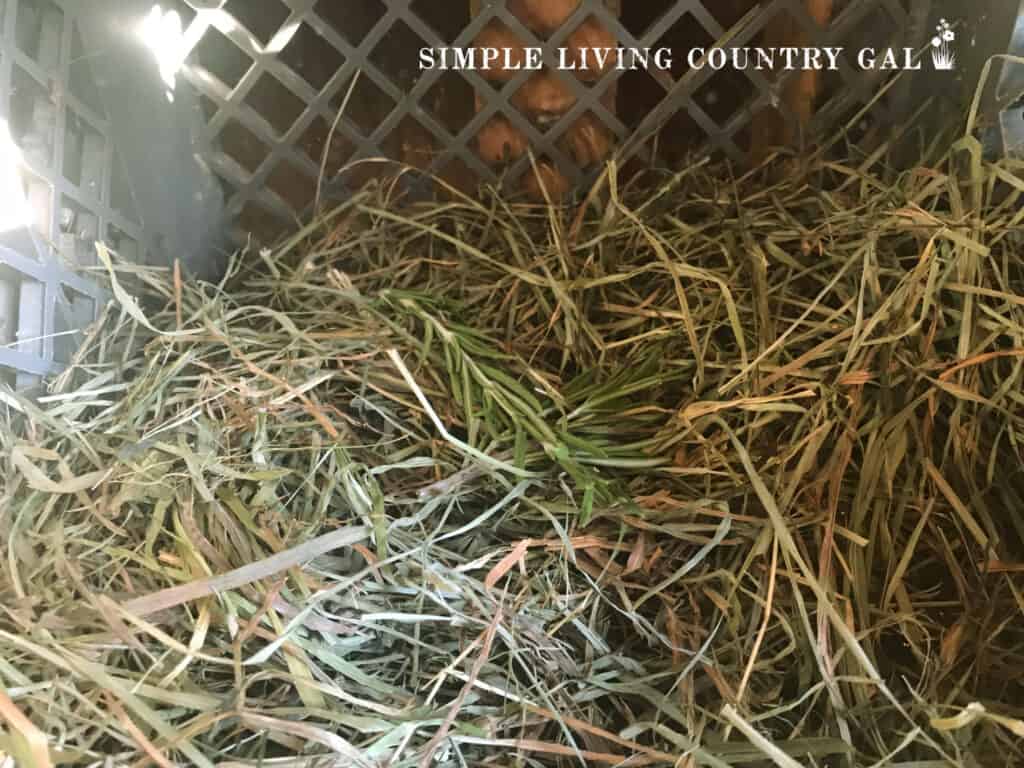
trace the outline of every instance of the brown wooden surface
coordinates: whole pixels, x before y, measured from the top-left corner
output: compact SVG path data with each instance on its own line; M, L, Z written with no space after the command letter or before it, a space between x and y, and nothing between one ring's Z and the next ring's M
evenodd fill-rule
M798 71L786 81L779 93L780 100L796 115L797 125L793 126L785 121L779 111L773 108L766 108L756 115L752 125L752 141L750 151L752 162L758 163L777 147L801 149L806 141L806 130L812 117L821 89L822 76L820 72L813 70ZM788 14L778 14L765 29L764 45L768 47L779 46L807 46L811 41L803 28ZM833 0L805 0L806 7L810 15L819 26L827 26L831 19L833 8Z
M543 70L530 77L511 99L512 105L541 129L557 120L576 104L576 96L560 76ZM613 144L610 129L588 112L574 122L558 144L583 168L603 161L610 154ZM579 5L579 0L509 0L508 8L527 28L544 37L560 28ZM490 120L477 136L477 147L482 159L492 165L499 165L522 156L528 148L526 137L505 119ZM536 174L531 170L524 176L523 185L529 196L535 199L562 197L570 188L564 175L544 158L539 158ZM613 47L617 41L605 26L592 16L584 20L567 39L565 46L571 50L595 47ZM488 25L475 42L476 46L522 49L523 43L503 24L493 23ZM577 70L577 76L584 80L597 80L602 73L595 68ZM602 102L613 112L616 108L616 89L613 85ZM497 82L508 81L512 73L484 72L484 76ZM470 0L471 16L480 12L479 0ZM619 10L620 0L612 0L607 4L615 13Z

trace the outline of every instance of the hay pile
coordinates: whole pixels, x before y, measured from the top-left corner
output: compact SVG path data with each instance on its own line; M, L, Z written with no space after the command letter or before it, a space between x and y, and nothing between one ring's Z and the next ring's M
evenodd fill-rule
M836 163L772 184L755 175L733 181L707 167L628 186L607 173L581 208L517 208L494 196L399 210L384 190L366 191L275 250L242 255L220 285L194 284L141 268L117 267L113 301L72 367L35 401L4 393L0 600L0 749L23 765L366 766L959 766L1020 764L1024 665L1024 472L1024 271L1018 235L1024 168L982 165L969 141L945 164L887 181Z

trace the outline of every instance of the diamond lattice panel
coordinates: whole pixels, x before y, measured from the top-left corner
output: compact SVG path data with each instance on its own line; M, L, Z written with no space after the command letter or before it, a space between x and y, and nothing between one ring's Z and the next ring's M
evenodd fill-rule
M796 74L757 70L715 69L686 55L695 48L759 46L790 36L794 45L859 45L868 30L886 29L886 45L903 46L907 14L898 0L850 0L824 28L817 23L804 0L648 0L638 3L580 0L563 24L553 28L541 15L523 13L527 0L503 2L394 0L232 0L220 11L199 13L191 22L205 32L186 75L210 106L208 137L218 139L220 156L212 164L231 189L230 212L260 211L285 223L310 210L323 167L322 195L340 197L387 165L349 167L347 163L384 156L471 186L477 182L517 184L532 173L531 162L543 160L574 186L588 182L612 146L620 163L678 164L698 153L714 153L741 162L758 142L759 115L772 113L778 128L827 135L879 89L879 72L863 72L845 55L838 72L828 73L812 121L792 111L784 97ZM481 71L420 69L420 48L468 48L489 40L540 49L544 71ZM672 66L625 67L592 65L584 73L557 70L562 48L607 46L641 49L672 48ZM886 117L878 104L870 111L873 121Z

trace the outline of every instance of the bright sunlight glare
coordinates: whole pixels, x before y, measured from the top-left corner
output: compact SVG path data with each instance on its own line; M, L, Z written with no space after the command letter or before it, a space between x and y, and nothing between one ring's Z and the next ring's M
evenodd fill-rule
M32 213L22 183L21 173L22 165L22 156L10 133L8 123L4 120L0 120L0 232L6 232L28 226L32 219Z
M162 80L169 90L168 97L173 100L172 93L176 84L176 77L183 64L188 52L186 48L180 15L174 10L163 11L159 5L155 5L140 27L140 36L156 58Z

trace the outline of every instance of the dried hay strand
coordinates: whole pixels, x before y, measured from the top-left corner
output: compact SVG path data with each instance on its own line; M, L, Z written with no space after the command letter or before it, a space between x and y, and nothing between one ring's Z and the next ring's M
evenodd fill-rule
M644 766L957 766L1018 764L1022 759L1023 581L1024 265L1020 258L1024 166L986 163L968 139L940 164L891 177L835 161L771 184L756 173L734 180L703 164L643 185L620 180L613 165L581 208L520 207L494 194L400 207L381 186L364 191L273 249L239 255L219 285L177 280L159 271L115 264L101 248L115 298L69 369L36 398L3 393L0 610L0 751L24 765L367 766L575 765Z

